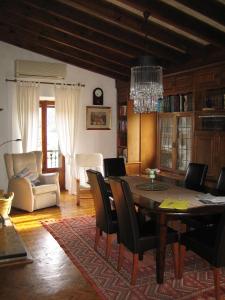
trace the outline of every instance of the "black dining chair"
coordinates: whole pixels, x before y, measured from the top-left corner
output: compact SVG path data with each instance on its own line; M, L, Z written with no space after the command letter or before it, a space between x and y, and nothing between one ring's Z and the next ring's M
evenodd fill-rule
M187 218L183 221L188 225L189 229L191 228L199 228L205 226L210 226L210 225L218 223L220 219L220 215L206 215L204 216L199 216ZM225 167L223 167L220 172L215 189L213 189L211 193L216 196L225 196Z
M103 160L104 170L105 177L114 176L126 176L126 172L125 163L123 158L106 158Z
M94 200L94 203L96 215L96 228L95 243L94 248L97 252L97 248L102 232L106 233L107 238L106 241L106 252L105 250L106 259L108 259L111 251L112 240L113 238L113 234L117 233L118 229L117 215L115 210L112 210L110 203L110 200L104 179L101 173L97 171L90 169L86 171ZM117 239L118 241L118 236Z
M191 250L204 259L209 262L213 269L214 276L215 294L217 300L219 299L219 290L220 274L219 269L225 266L225 210L221 217L219 223L216 225L205 227L200 228L181 234L180 239L180 245L181 243L180 252L180 272L179 277L181 278L183 273L184 261L186 250Z
M213 190L212 194L218 196L225 196L225 167L223 167L220 172L216 186L217 187Z
M191 189L197 191L204 192L204 185L208 167L206 164L194 163L189 163L186 173L184 181L184 186L189 189Z
M119 253L117 269L120 270L122 265L124 249L125 247L133 253L133 263L131 279L131 284L135 284L137 275L138 267L138 259L142 260L144 252L148 250L156 248L157 244L156 226L156 222L150 221L144 223L140 223L136 212L132 194L129 186L127 182L119 178L113 178L109 177L109 180L112 191L118 218L119 236L120 238ZM175 274L176 278L178 274L178 262L179 264L178 255L178 237L177 232L169 228L168 227L168 232L167 243L173 243L173 248L175 256Z

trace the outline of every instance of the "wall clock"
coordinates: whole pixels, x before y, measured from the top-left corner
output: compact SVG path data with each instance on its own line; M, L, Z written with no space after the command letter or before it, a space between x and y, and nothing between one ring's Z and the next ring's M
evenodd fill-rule
M103 105L103 90L100 88L98 87L94 89L93 92L93 105Z

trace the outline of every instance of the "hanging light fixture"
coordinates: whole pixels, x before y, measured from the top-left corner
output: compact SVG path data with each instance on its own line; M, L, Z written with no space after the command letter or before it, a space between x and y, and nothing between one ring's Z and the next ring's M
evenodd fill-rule
M149 56L140 56L137 65L131 68L130 96L130 98L135 102L133 108L135 113L147 113L157 111L158 99L163 97L163 88L162 77L163 79L162 71L162 67L158 65L156 61L153 57ZM144 12L144 18L146 23L149 16L149 13ZM147 33L146 35L146 43L147 41Z

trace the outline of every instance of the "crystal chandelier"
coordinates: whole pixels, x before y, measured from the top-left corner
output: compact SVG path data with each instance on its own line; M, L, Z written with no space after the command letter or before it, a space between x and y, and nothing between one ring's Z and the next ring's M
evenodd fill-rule
M158 103L158 99L162 98L163 96L162 71L162 67L154 64L152 58L144 56L139 59L141 65L132 67L131 70L130 96L130 97L134 102L134 113L147 113L157 111Z

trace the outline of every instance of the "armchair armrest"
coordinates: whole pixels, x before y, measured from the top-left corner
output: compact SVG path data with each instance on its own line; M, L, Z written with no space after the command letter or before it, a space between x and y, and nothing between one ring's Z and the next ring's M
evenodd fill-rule
M56 196L57 197L56 202L58 207L60 203L60 194L59 177L59 173L57 172L54 173L49 173L41 174L39 175L39 179L41 184L55 184L57 185L57 189Z
M34 203L34 197L33 195L31 182L26 178L25 177L23 178L11 178L9 181L8 188L8 192L14 192L14 198L12 202L12 206L18 208L31 212L33 211Z
M53 173L50 173L40 174L39 177L41 184L57 184L59 181L59 173L57 172Z

